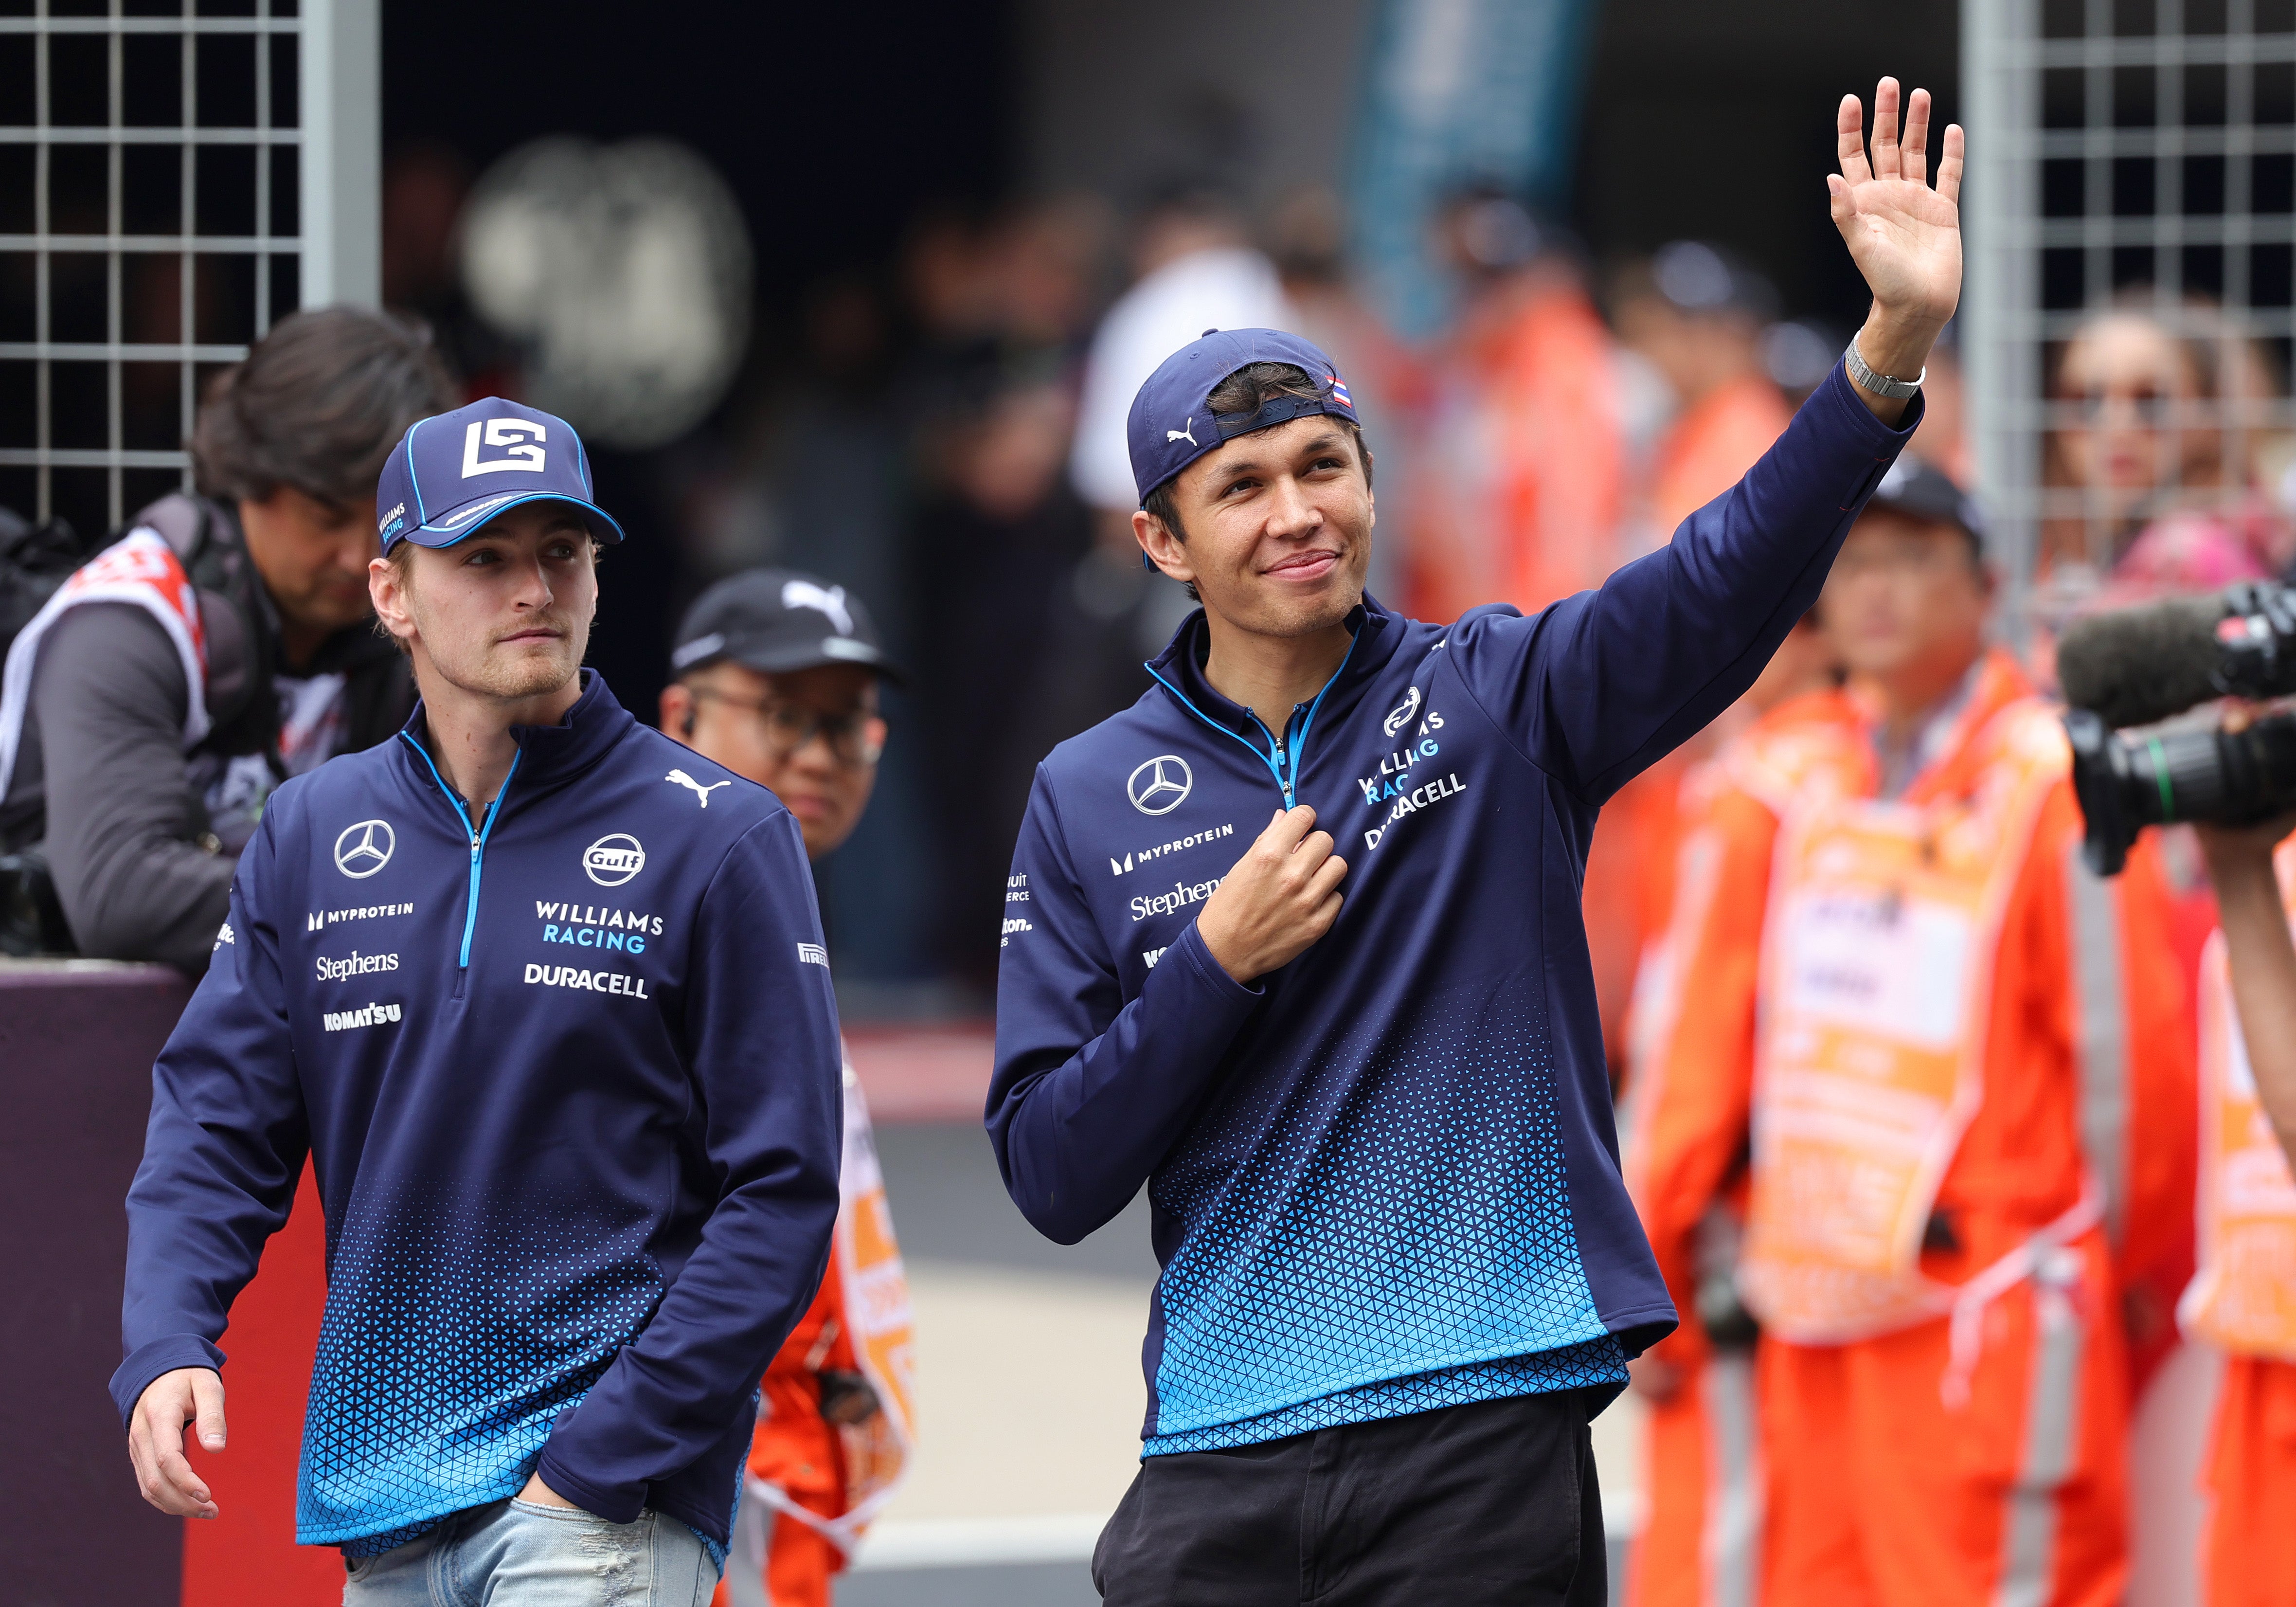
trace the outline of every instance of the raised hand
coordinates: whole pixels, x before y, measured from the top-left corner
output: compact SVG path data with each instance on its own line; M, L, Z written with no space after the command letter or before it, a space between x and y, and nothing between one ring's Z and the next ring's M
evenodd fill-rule
M1877 86L1870 159L1863 129L1863 109L1856 95L1844 96L1837 119L1840 174L1828 176L1832 216L1874 298L1872 314L1857 338L1860 355L1876 374L1909 379L1919 373L1935 338L1957 305L1963 265L1957 201L1964 165L1964 135L1958 125L1944 130L1934 189L1928 181L1931 96L1919 88L1908 98L1900 137L1898 83L1884 77ZM1904 405L1867 394L1868 406L1892 421Z

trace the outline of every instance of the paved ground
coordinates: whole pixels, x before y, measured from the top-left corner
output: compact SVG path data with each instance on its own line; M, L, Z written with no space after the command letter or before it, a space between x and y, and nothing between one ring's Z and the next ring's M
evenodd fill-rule
M1008 1201L980 1125L971 1120L881 1125L878 1135L890 1200L909 1269L916 1308L922 1447L911 1477L838 1592L839 1607L1086 1607L1097 1602L1086 1569L1091 1538L1133 1476L1144 1398L1138 1356L1156 1265L1149 1249L1144 1199L1077 1247L1056 1246L1035 1234ZM1635 1510L1630 1404L1623 1402L1597 1423L1597 1452L1614 1529Z

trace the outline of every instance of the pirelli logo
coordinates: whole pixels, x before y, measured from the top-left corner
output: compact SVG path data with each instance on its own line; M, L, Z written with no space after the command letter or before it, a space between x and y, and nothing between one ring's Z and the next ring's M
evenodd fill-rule
M826 967L829 963L825 948L820 945L800 941L796 946L798 957L800 963L816 964Z

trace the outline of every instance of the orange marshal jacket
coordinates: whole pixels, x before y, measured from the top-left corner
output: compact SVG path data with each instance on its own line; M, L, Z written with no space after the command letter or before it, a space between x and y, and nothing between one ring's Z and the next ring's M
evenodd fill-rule
M2080 1201L2086 1168L2094 1166L2138 1357L2173 1338L2166 1318L2190 1250L2194 1153L2193 1031L2185 984L2169 945L2166 891L2149 841L2139 844L2121 878L2100 882L2078 864L2081 818L2064 777L2046 795L2001 921L1991 967L1982 1095L1937 1187L1921 1271L1939 1284L1960 1284ZM1781 706L1750 737L1685 848L1669 978L1639 1043L1628 1178L1678 1304L1690 1289L1693 1236L1706 1209L1743 1170L1758 1046L1760 958L1767 922L1779 898L1772 860L1782 817L1829 784L1870 798L1877 782L1868 720L1847 698L1822 698ZM1944 750L1906 790L1905 805L1974 794L1988 785L1980 734L2031 690L2006 654L1987 658ZM1686 1324L1673 1358L1694 1361L1696 1340ZM1693 898L1693 881L1711 881L1711 897Z

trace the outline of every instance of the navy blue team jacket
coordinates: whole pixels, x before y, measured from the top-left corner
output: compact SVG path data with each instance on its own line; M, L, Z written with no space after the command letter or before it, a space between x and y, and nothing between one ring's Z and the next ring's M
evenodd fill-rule
M124 1418L150 1381L173 1367L219 1365L227 1310L287 1212L308 1152L326 1214L329 1290L308 1414L299 1489L299 1539L366 1554L412 1537L445 1514L511 1496L536 1469L566 1499L618 1522L653 1507L723 1545L762 1371L818 1287L837 1206L841 1114L837 1018L810 874L796 823L771 794L636 723L594 674L564 724L516 729L517 761L491 813L470 823L421 746L422 709L398 739L283 784L240 864L213 963L158 1062L145 1155L130 1193L124 1361L111 1385Z
M1366 601L1341 670L1275 734L1205 682L1201 614L1181 627L1135 707L1055 749L1038 768L1006 891L989 1129L1011 1197L1044 1234L1071 1243L1113 1218L1146 1181L1160 1267L1145 1346L1148 1453L1217 1447L1471 1400L1623 1382L1623 1360L1672 1329L1677 1318L1620 1178L1595 988L1579 905L1583 865L1600 804L1738 698L1816 595L1848 527L1911 432L1880 423L1837 370L1740 485L1685 521L1669 545L1528 619L1504 605L1474 611L1449 627L1407 620ZM1276 808L1309 804L1349 864L1334 928L1287 967L1242 988L1210 957L1193 916Z

